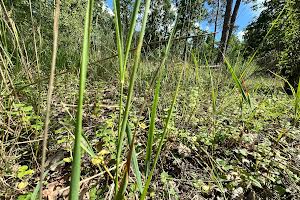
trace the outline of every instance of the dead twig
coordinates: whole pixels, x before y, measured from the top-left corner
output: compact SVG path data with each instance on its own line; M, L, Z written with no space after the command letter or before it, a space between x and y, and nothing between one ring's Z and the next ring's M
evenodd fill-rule
M41 163L40 180L40 197L39 199L41 200L43 195L42 193L43 189L43 182L45 167L46 155L47 149L48 133L50 118L50 112L52 97L53 90L54 88L54 84L55 70L57 53L58 45L58 32L59 26L60 4L60 0L56 0L54 15L53 36L53 46L52 57L51 70L49 84L48 88L47 101L46 114L45 121L45 125L43 139L42 159Z

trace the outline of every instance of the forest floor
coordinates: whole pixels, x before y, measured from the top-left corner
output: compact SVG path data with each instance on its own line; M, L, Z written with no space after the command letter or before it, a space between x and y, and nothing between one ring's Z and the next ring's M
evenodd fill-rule
M241 97L230 81L226 82L221 78L216 81L218 95L215 113L213 109L209 84L203 80L201 87L184 82L181 88L173 118L156 170L151 183L150 195L152 199L258 199L299 199L300 193L300 135L299 124L294 122L293 98L285 93L279 80L274 78L257 76L246 81L251 98L251 106L241 102ZM46 86L43 93L38 93L35 87L29 87L22 91L20 95L26 97L26 101L16 101L11 105L3 101L0 115L1 150L0 169L0 199L30 199L35 192L39 178L41 146L41 136L44 118L36 114L37 110L45 108ZM88 147L96 154L105 148L107 153L103 164L114 174L118 112L118 84L98 81L92 81L87 84L83 122L84 132L81 180L81 193L83 199L110 199L113 192L113 181L103 167L95 165ZM78 81L75 76L64 74L57 79L53 100L47 160L47 172L43 194L49 199L66 198L70 179L73 138L75 124ZM136 148L140 169L144 173L145 146L149 122L148 110L146 110L138 124ZM158 136L162 133L163 123L173 91L167 87L162 92L156 125L154 152L158 143ZM130 116L130 125L133 131L142 104L144 104L143 83L137 79L137 88ZM131 173L126 199L139 199L134 177Z

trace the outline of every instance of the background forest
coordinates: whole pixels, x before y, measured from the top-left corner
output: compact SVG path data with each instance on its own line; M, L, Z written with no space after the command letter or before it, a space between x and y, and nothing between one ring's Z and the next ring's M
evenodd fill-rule
M146 199L298 199L300 194L300 132L299 128L300 112L300 2L296 0L267 0L260 3L255 0L116 0L106 2L101 0L0 0L0 137L0 199ZM250 14L242 11L241 6L246 4L259 13L245 28L243 38L240 34L237 19L241 16ZM203 24L207 24L208 28L203 28Z

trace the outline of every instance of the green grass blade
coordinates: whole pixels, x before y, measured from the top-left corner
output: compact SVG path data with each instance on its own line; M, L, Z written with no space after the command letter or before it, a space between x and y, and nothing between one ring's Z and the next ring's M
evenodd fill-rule
M90 34L91 30L92 13L94 0L89 0L87 6L85 18L84 33L83 46L81 62L80 72L79 95L77 113L76 123L75 138L73 154L74 155L72 165L71 183L70 188L70 200L76 200L79 198L80 180L80 171L81 153L81 149L80 145L81 141L82 125L83 105L83 101L84 95L87 70L89 59Z
M81 141L80 145L83 150L89 154L92 158L96 156L96 155L89 143L86 139L84 135L82 135L81 140ZM70 135L74 138L75 138L74 135Z
M133 35L135 31L136 24L138 16L140 4L141 4L141 0L136 0L135 2L130 25L129 34L126 41L126 46L124 62L123 71L123 82L125 78L126 67L130 51Z
M146 178L149 173L150 167L150 163L152 152L152 148L154 136L155 123L156 117L156 113L159 97L162 73L163 72L160 72L159 77L156 84L155 88L153 104L151 110L151 116L150 123L147 140L146 151L145 165L146 171L145 169L146 174Z
M124 199L126 188L128 184L129 173L131 164L132 161L134 163L134 172L138 175L136 179L140 178L138 185L140 191L142 192L142 184L141 179L140 172L138 168L138 162L137 162L135 149L134 147L135 135L132 136L130 128L127 122L126 131L128 135L128 141L130 145L129 152L128 152L126 164L124 173L120 187L117 194L115 198L115 200L120 200ZM135 159L132 157L135 156ZM138 171L135 170L136 169L138 169Z
M38 183L34 189L32 194L30 198L30 200L37 200L38 199L38 195L40 188L40 183Z
M118 130L118 139L120 138L121 126L122 120L121 120L123 112L123 99L124 79L123 81L124 74L123 65L124 57L123 59L124 53L123 46L123 42L122 29L120 13L120 0L113 0L114 15L115 29L116 34L117 48L119 61L120 81L120 92L119 107L119 111ZM118 166L116 168L116 175L115 180L117 186L118 178ZM117 192L118 187L115 187L115 192ZM119 142L120 141L117 141L117 145ZM118 165L118 161L117 164Z
M117 145L118 145L120 137L121 127L122 123L123 105L123 99L124 83L123 76L124 78L123 61L123 51L119 49L123 48L120 41L117 39L119 60L120 69L120 91L119 108L119 112L118 129L118 136ZM115 180L116 186L118 182L118 168L117 166L116 168L116 173ZM115 187L115 191L117 194L118 187ZM120 37L117 34L117 38ZM118 162L117 161L117 165L118 167ZM117 31L117 28L116 29Z
M227 67L237 88L238 88L242 96L243 100L245 100L251 107L251 103L250 98L246 91L245 91L241 81L237 76L233 68L225 56L224 55L224 60Z
M132 41L134 31L135 31L136 22L138 17L139 8L140 6L141 0L136 0L135 3L133 12L130 25L129 34L127 38L126 43L125 57L123 59L123 48L122 33L122 29L120 23L121 23L120 18L120 8L119 1L114 1L115 3L115 20L116 28L117 32L116 30L117 43L118 52L119 56L120 74L120 99L119 106L120 110L119 115L119 119L121 119L123 107L123 94L125 79L126 67ZM118 130L120 135L121 127L120 129L121 124L121 120L119 120L119 128Z
M168 41L162 62L159 69L158 70L158 77L155 88L154 95L153 104L152 106L150 115L151 115L150 121L150 125L148 133L146 149L145 168L146 176L146 178L149 173L150 167L150 163L152 150L154 135L155 123L157 106L158 104L160 90L162 77L165 66L165 63L168 57L170 49L171 49L172 43L176 31L177 21L177 17L176 20L175 25L168 40Z
M296 94L295 103L295 122L297 122L299 118L298 114L299 110L300 98L300 78L299 78L297 90Z
M135 148L133 148L132 153L132 159L131 161L133 166L133 170L137 180L136 180L138 187L138 188L141 193L143 189L142 182L141 174L139 169L138 162L136 154ZM132 142L132 133L128 123L127 124L126 129L128 141L128 144L131 144Z
M95 158L97 156L92 147L87 138L84 134L82 134L81 141L80 145L83 150L92 158ZM113 177L108 169L104 163L101 164L102 165L102 166L111 178L113 179ZM69 132L71 136L71 137L75 138L75 137L68 128L67 129ZM97 166L98 166L99 170L101 170L100 165L99 163Z
M122 115L123 91L125 79L126 66L129 54L132 41L133 33L134 33L137 19L140 5L141 1L140 0L136 0L135 2L134 9L131 20L128 38L127 37L126 44L125 56L124 58L123 51L124 47L123 47L121 22L120 19L120 4L118 0L114 0L115 22L116 30L117 46L119 58L120 74L120 103L119 108L120 106L119 119L120 119ZM119 120L119 133L120 131L121 121L122 120Z
M119 117L118 130L118 134L120 134L121 129L123 105L123 95L125 79L126 67L132 41L133 35L135 28L139 10L141 0L136 0L135 2L134 9L131 20L128 38L127 37L126 44L125 56L123 59L123 52L122 31L120 23L120 8L119 2L115 2L115 17L116 30L120 31L116 31L117 43L119 57L120 73L120 89L119 110Z
M117 47L119 60L120 72L120 77L124 76L123 75L123 55L124 57L123 50L123 45L122 28L121 24L120 9L120 0L113 0L114 14L115 27L116 35Z
M123 97L124 79L123 81L124 74L123 65L124 57L123 59L124 54L123 49L123 42L122 31L120 15L120 1L118 0L113 0L114 14L115 30L116 34L117 48L119 61L120 81L120 91L119 108L119 112L118 131L118 136L120 135L121 127L122 120L121 120L123 109ZM118 178L116 175L116 182L118 182ZM117 190L117 187L114 189Z
M159 144L155 158L153 164L152 168L146 181L143 192L141 196L140 200L144 200L146 197L149 186L155 169L160 153L168 130L168 126L171 119L174 108L178 94L179 90L180 84L182 77L184 67L183 66L177 83L177 84L175 92L170 109L169 110L165 125L163 132L161 136Z
M124 135L126 128L127 123L133 95L134 89L133 91L137 70L139 66L139 65L141 53L145 31L150 5L150 0L146 0L145 4L144 17L143 15L142 25L138 42L138 47L137 45L136 53L132 70L132 73L130 79L128 94L126 105L122 120L121 130L119 135L117 148L116 167L116 187L118 187L118 172L119 164L121 160L121 154L123 146Z

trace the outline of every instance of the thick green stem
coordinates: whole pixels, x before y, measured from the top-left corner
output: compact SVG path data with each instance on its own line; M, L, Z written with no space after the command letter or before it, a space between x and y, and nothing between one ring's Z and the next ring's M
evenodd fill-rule
M89 0L88 2L85 19L84 34L83 46L80 73L79 97L78 102L77 114L76 125L75 136L74 151L73 149L74 155L72 165L71 183L70 192L70 200L76 200L79 198L80 182L80 171L81 153L81 149L80 145L82 132L82 125L83 105L84 95L87 70L89 59L90 34L91 32L92 13L94 0Z
M133 95L134 91L135 90L133 90L136 77L137 70L139 66L140 59L143 42L145 31L150 5L150 0L146 0L145 9L143 18L142 23L142 27L140 33L138 44L136 51L132 73L130 78L129 89L126 104L125 110L123 115L121 129L118 140L117 150L116 167L117 165L116 176L116 181L118 178L118 170L119 164L121 160L121 155L123 146L123 142L127 123ZM115 186L118 187L118 185ZM118 183L117 181L116 184Z

